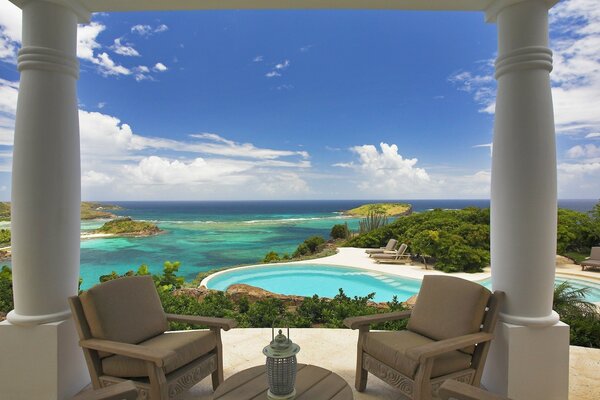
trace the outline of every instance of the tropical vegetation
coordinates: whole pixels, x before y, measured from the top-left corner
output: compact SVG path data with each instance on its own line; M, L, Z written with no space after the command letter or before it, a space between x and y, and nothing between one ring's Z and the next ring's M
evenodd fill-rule
M383 247L391 237L409 245L410 252L420 259L431 260L435 268L447 272L479 272L490 263L490 210L471 207L460 210L443 210L439 209L403 216L389 224L358 235L346 241L345 246L362 247ZM591 212L587 213L565 209L558 209L557 244L557 253L579 261L589 255L591 247L600 245L600 201Z
M155 224L143 221L135 221L128 217L115 219L107 222L95 232L102 233L118 235L151 235L160 233L161 231Z
M365 204L355 208L348 210L344 211L344 214L347 215L359 217L363 217L373 213L381 214L385 216L393 217L407 214L411 212L412 208L411 204L401 203L372 203L368 204Z

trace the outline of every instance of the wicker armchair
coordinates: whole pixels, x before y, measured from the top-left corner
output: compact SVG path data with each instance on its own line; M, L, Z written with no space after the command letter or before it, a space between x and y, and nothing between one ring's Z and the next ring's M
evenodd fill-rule
M499 309L505 293L499 291L492 293L479 284L450 276L426 276L423 281L414 310L347 318L343 323L350 328L359 330L355 387L360 392L365 390L369 372L398 389L403 398L427 400L437 396L437 390L446 379L455 379L478 387L497 319ZM406 331L370 332L370 324L401 319L410 317Z
M149 275L116 279L96 286L78 296L70 297L69 301L94 389L98 389L128 380L132 380L138 390L140 399L164 400L176 397L212 373L213 390L223 381L223 369L221 329L228 330L236 326L235 321L227 319L165 314L152 279ZM210 330L167 332L169 321L174 321L207 326Z

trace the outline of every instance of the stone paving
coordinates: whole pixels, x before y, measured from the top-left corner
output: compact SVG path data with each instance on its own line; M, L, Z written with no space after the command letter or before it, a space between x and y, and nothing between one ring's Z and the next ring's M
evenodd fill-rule
M356 355L357 332L343 329L330 329L309 328L305 329L292 329L290 335L292 340L301 346L298 362L317 365L332 370L346 380L353 389ZM223 333L225 378L246 368L265 363L262 349L271 339L271 329L236 329ZM570 379L569 398L573 400L596 400L600 398L600 349L592 349L570 346ZM356 400L395 400L400 398L394 389L370 374L367 389L364 393L353 392ZM212 390L210 377L196 385L182 398L188 400L212 400Z

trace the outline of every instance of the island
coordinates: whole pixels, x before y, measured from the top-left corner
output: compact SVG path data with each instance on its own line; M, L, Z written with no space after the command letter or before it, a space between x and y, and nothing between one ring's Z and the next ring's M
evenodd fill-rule
M123 209L119 206L110 204L106 204L97 202L81 202L81 220L104 219L113 219L118 217L110 211L120 210Z
M112 236L129 236L140 237L157 235L163 232L158 226L152 223L143 221L135 221L128 217L125 217L112 220L107 222L101 227L93 232L91 236L95 237Z
M371 203L369 204L365 204L349 210L343 211L344 216L345 215L356 217L365 217L370 214L375 213L390 217L396 217L410 214L412 211L412 205L404 203Z
M104 219L113 219L118 216L109 211L121 210L122 208L116 205L108 204L97 202L81 202L81 220ZM11 221L11 207L10 202L0 202L0 221Z

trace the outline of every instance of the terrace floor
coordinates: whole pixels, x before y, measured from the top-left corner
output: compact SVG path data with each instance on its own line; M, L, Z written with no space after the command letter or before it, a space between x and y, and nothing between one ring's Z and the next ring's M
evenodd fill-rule
M353 389L356 353L357 332L343 329L328 329L309 328L305 329L292 329L290 335L292 340L301 346L298 362L317 365L332 370L346 380ZM239 371L266 362L261 350L271 339L271 329L253 329L236 329L223 333L224 359L225 378ZM570 371L569 398L580 400L600 399L600 349L592 349L570 346ZM367 389L364 393L354 392L356 400L378 399L383 400L396 400L398 396L394 389L370 374ZM188 400L212 400L212 389L209 377L195 386L182 398Z

